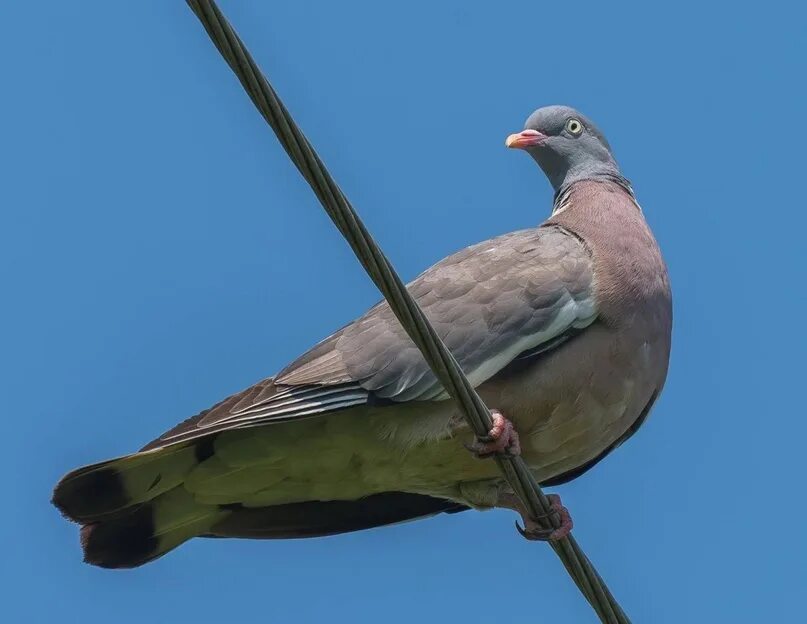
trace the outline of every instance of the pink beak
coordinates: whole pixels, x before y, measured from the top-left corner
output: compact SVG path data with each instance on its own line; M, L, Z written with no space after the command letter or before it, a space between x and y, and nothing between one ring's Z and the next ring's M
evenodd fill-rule
M505 142L506 147L513 148L523 149L528 147L542 144L548 137L540 132L530 129L526 129L521 132L509 135Z

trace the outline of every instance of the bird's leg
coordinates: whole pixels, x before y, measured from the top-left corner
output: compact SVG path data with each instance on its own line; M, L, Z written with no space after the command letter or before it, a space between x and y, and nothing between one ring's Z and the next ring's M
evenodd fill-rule
M544 516L557 515L559 522L559 528L545 528L537 521L543 518L532 518L523 506L517 496L510 492L500 491L496 500L495 507L513 510L520 514L524 524L523 528L516 522L516 527L520 534L526 539L534 541L555 541L568 536L573 527L573 522L568 510L562 503L559 495L551 494L546 497L550 503L550 512ZM519 437L512 423L499 410L491 410L491 415L493 419L493 426L485 438L477 437L473 444L466 446L477 458L485 458L500 453L512 456L519 456L521 452Z
M533 541L555 541L568 536L573 527L573 522L568 510L562 503L560 497L556 494L547 495L551 508L551 513L558 516L560 525L557 529L553 528L546 529L528 514L517 497L513 493L501 492L496 503L496 507L511 509L521 515L524 524L523 528L516 522L516 528L524 538Z
M478 458L486 458L498 453L506 454L512 456L518 456L521 452L519 437L512 423L497 410L491 410L493 425L487 436L483 438L477 437L472 444L465 446Z

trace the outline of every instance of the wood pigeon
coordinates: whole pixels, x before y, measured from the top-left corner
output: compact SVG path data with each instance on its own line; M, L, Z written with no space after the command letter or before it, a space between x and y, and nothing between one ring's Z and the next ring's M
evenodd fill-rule
M76 469L57 483L52 501L66 517L80 524L85 561L108 568L134 567L153 560L193 537L292 538L330 535L471 508L508 507L524 514L494 462L478 459L493 453L520 453L540 483L555 486L581 475L634 433L643 422L666 381L673 314L666 266L628 181L622 175L604 135L588 118L566 106L549 106L533 112L522 131L507 138L506 145L531 154L556 191L551 216L539 226L499 236L467 248L437 263L407 286L494 415L494 427L487 439L475 441L464 420L384 301L278 372L178 425L133 454ZM563 525L550 535L525 517L525 536L553 540L569 532L571 521L557 498L552 499Z

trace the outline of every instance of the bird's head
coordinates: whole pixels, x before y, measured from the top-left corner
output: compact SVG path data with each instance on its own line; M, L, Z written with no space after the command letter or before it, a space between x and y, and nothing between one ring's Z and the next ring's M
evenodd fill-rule
M556 105L537 109L526 121L524 131L507 136L506 147L524 149L536 160L548 178L554 189L558 191L579 180L595 178L610 178L623 179L606 138L590 120L570 107Z

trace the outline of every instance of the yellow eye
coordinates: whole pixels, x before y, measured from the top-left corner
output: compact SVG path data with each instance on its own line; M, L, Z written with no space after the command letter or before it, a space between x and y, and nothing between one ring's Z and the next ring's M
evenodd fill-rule
M574 136L578 136L582 133L583 127L582 123L578 119L574 118L567 119L566 126L565 126L567 131Z

